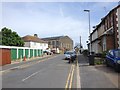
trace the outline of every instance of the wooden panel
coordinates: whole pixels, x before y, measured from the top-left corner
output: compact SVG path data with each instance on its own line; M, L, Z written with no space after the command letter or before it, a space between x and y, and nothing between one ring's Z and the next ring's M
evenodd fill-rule
M1 59L0 66L2 66L7 64L11 64L11 56L10 49L0 49L0 52L2 52L1 57L2 61Z

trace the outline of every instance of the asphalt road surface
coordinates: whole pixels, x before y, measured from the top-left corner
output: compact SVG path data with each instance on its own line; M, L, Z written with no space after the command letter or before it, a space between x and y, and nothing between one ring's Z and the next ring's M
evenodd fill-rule
M74 78L75 66L74 64L68 64L68 62L67 60L63 60L64 56L65 55L56 55L58 56L54 56L48 59L41 60L37 60L36 62L29 63L29 62L27 63L14 68L14 67L10 69L6 70L2 73L2 88L69 88L67 87L71 88L73 87L72 84L74 80L72 79Z
M89 66L88 59L82 55L79 55L77 59L78 59L78 63L77 65L75 61L73 64L68 64L68 60L64 60L64 55L57 55L46 59L42 59L30 62L20 64L16 64L4 67L1 75L2 77L2 88L118 88L119 86L119 74L116 72L111 68L106 67L105 65L101 65Z

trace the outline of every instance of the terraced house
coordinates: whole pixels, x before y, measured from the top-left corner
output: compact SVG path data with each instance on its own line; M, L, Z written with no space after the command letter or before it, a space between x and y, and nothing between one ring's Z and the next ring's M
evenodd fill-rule
M101 20L100 24L97 25L93 31L90 36L92 51L93 52L98 53L102 53L100 52L106 51L110 49L115 49L120 48L120 5L119 5L113 9L103 18ZM90 46L88 43L88 47Z

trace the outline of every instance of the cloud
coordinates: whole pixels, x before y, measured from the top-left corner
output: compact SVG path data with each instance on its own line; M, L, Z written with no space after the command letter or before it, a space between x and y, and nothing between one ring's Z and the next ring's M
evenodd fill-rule
M3 5L3 9L2 16L3 14L2 24L3 28L5 26L15 31L21 36L37 34L40 38L52 36L67 35L71 37L74 41L74 43L81 41L79 40L80 34L82 38L82 43L84 46L84 48L87 48L86 42L88 39L89 34L88 33L88 20L87 15L86 15L82 13L84 12L80 13L79 8L82 10L84 7L82 9L78 3L78 6L74 3L67 3L60 5L62 3L4 3ZM92 25L96 25L95 16L94 18L90 18L92 19L91 22ZM77 6L77 8L73 7L69 7L70 4L73 6Z
M63 18L64 16L63 11L61 6L60 8L60 13Z

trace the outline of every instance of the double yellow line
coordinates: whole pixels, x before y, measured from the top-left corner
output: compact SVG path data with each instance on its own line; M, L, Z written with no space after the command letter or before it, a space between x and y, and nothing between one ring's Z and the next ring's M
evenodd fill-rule
M75 65L72 65L70 71L68 75L67 81L65 86L65 90L69 90L68 89L70 90L72 87L72 83L73 79L74 69Z

